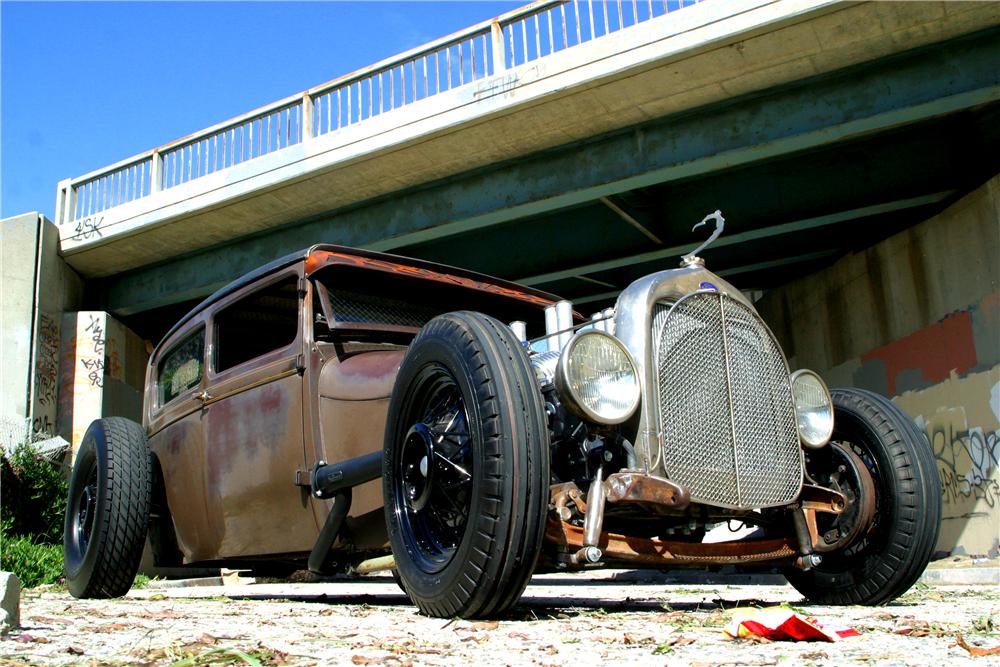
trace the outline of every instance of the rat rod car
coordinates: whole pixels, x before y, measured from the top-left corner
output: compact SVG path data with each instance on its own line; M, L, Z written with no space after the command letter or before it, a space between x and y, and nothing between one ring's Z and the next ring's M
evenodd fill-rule
M147 536L158 566L221 565L279 575L307 567L318 574L391 569L407 595L426 615L467 618L499 615L516 604L533 572L608 566L658 568L731 564L779 568L808 600L828 604L880 604L893 600L914 584L933 552L940 522L940 493L933 454L916 425L887 399L859 389L829 390L816 373L791 371L772 334L743 293L707 270L697 253L719 235L724 220L715 212L716 233L677 268L648 275L624 289L614 307L585 318L551 295L470 272L412 259L321 244L270 263L217 291L178 322L151 354L146 379L142 426L116 416L95 421L85 435L73 467L65 526L65 568L71 593L78 597L122 596L131 586ZM708 528L728 523L754 532L722 543L703 539Z

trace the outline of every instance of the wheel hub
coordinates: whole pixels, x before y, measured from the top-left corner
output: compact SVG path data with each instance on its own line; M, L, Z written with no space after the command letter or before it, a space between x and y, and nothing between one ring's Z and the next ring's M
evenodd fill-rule
M433 484L433 467L429 463L434 458L434 444L432 435L428 427L422 423L418 423L411 427L404 440L401 462L404 497L409 508L418 512L425 507L430 497Z
M87 485L83 489L78 501L75 530L77 541L80 546L81 551L85 551L93 530L96 513L97 490L96 469L91 472Z
M818 542L815 547L816 551L825 552L838 551L851 545L870 528L874 519L876 506L876 494L874 482L870 472L862 459L850 449L838 443L831 443L831 469L824 482L831 488L842 493L849 501L843 513L833 516L830 523L819 526Z

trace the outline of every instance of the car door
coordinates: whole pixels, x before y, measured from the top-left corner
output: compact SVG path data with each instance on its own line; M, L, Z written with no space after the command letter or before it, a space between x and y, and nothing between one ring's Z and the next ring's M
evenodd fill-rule
M151 359L150 378L146 398L146 405L149 433L149 445L162 471L168 505L173 522L178 547L187 563L212 557L214 545L204 538L212 533L205 514L204 454L203 406L198 397L203 393L206 353L206 317L204 313L197 316L166 340L155 358Z
M310 551L318 533L309 504L307 491L295 485L296 471L304 466L303 439L303 400L300 274L294 267L238 292L215 309L210 321L210 350L202 421L205 433L205 477L206 511L218 559Z

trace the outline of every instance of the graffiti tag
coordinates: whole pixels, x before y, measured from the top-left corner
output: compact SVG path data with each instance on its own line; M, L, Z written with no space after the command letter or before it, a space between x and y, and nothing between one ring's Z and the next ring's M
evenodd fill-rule
M1000 465L1000 431L985 432L980 428L957 430L949 426L933 426L926 431L936 458L942 487L942 500L947 503L957 503L966 500L982 500L991 508L997 507L1000 496L1000 484L991 476Z
M34 418L32 422L32 429L35 434L50 434L54 432L53 424L49 416L45 415L46 416Z
M103 380L105 365L103 358L105 349L105 333L100 318L90 315L88 324L84 330L90 333L93 353L97 358L81 358L80 363L88 372L87 376L91 386L103 387Z
M104 216L91 216L78 221L74 229L77 235L86 240L96 237L100 239L103 235L101 229L103 224Z
M59 363L59 332L56 320L44 313L40 313L38 336L38 356L36 364L36 396L39 404L43 406L52 406L56 403Z

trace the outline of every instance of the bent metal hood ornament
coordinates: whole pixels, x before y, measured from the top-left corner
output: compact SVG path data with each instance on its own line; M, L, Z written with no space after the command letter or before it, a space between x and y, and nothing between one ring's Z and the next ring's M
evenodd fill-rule
M681 267L700 266L704 266L704 260L698 256L700 252L709 246L720 236L724 229L725 220L720 209L708 215L693 227L692 231L714 219L716 223L715 229L708 239L693 251L683 256L681 263Z

